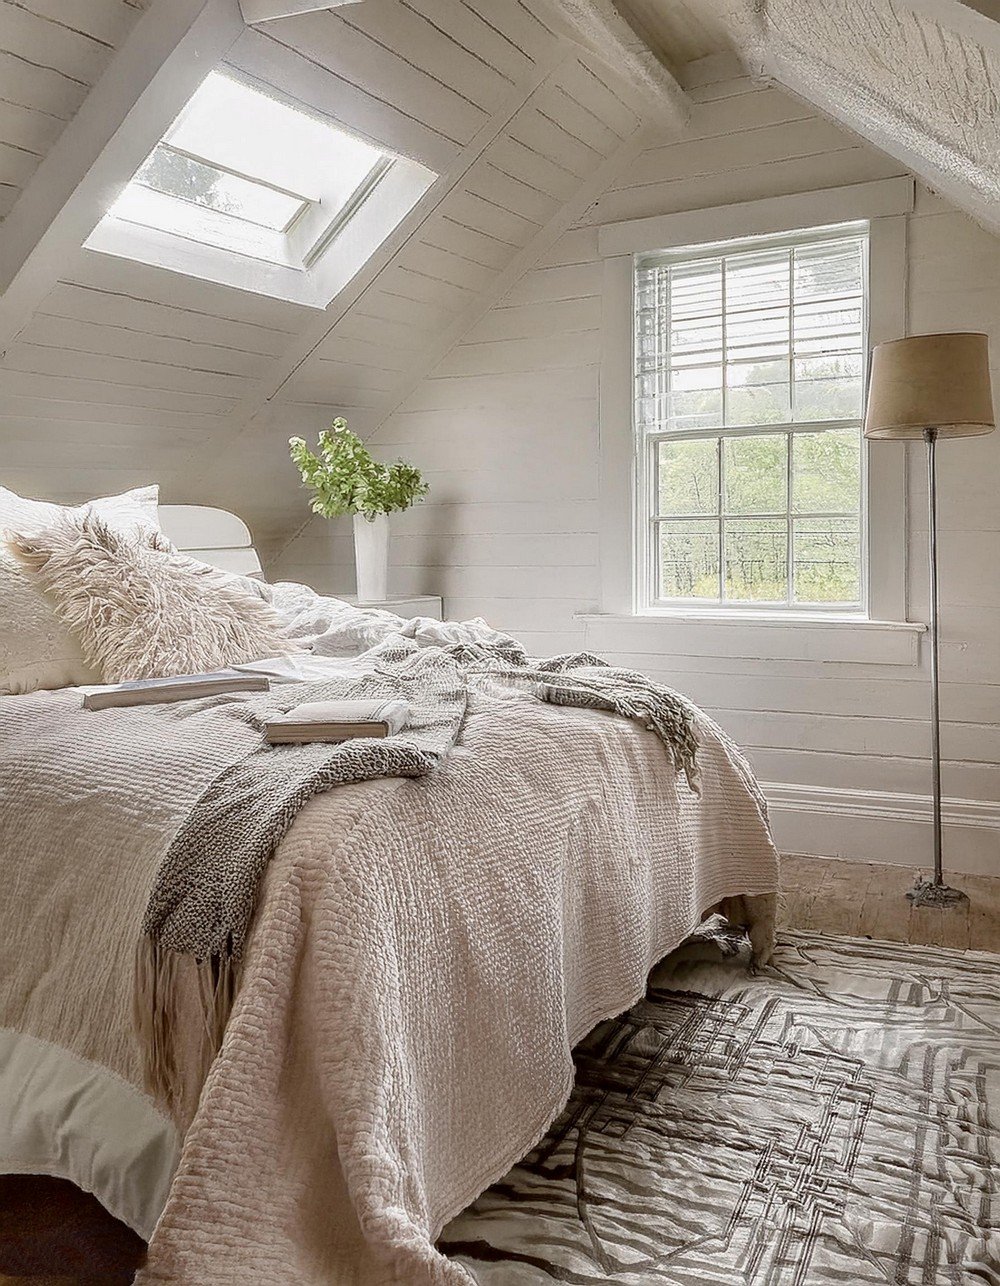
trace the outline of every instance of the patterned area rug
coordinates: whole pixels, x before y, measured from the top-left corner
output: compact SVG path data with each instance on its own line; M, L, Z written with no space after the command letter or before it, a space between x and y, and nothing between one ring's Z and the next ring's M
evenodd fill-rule
M753 978L738 963L671 958L652 977L647 997L624 1016L602 1024L576 1051L577 1085L566 1111L534 1152L445 1229L440 1248L465 1263L484 1286L539 1286L553 1282L592 1286L816 1286L821 1285L966 1286L1000 1283L1000 957L786 932L771 966Z

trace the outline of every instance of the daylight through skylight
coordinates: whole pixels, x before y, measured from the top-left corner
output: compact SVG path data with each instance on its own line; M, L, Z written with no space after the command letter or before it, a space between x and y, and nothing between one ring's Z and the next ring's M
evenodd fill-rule
M382 152L332 125L232 76L212 71L110 210L113 218L237 253L293 267L304 264L315 247L330 236L341 213L387 169L391 160Z

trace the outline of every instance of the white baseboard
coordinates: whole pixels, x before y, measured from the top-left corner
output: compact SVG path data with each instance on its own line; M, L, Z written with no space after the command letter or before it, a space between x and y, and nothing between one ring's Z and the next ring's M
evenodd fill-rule
M761 783L768 801L770 818L776 844L783 851L903 866L927 871L933 862L930 796L778 783ZM1000 876L1000 803L960 799L943 799L944 865L951 872Z

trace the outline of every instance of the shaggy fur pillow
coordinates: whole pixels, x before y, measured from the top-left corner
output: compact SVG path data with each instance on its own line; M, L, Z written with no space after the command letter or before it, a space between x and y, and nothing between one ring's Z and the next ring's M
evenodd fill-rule
M0 485L0 694L17 694L101 681L99 674L87 665L79 644L54 613L53 606L5 544L5 538L14 533L34 532L49 527L63 516L94 513L117 530L133 534L158 531L158 489L154 484L71 508L48 502L26 499Z
M270 606L222 572L180 554L158 533L131 535L114 531L94 515L67 516L40 532L12 537L12 550L53 603L58 617L77 639L88 662L98 670L106 683L204 672L257 659L301 651L301 646L289 638L281 618Z

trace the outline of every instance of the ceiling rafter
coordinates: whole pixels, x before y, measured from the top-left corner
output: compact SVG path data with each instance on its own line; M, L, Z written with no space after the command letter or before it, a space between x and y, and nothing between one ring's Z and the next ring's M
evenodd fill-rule
M211 68L245 28L237 0L153 0L78 111L38 167L0 229L0 354L10 345L103 216L114 197L145 158Z
M620 13L613 0L550 0L550 9L570 36L614 71L617 77L629 84L641 95L660 123L675 128L684 127L690 114L691 102L684 89L664 63Z
M893 158L989 231L1000 235L1000 172L975 162L963 149L906 106L890 102L850 66L837 66L825 50L804 48L784 34L775 16L776 5L766 0L727 0L726 20L740 60L749 74L784 89ZM897 14L915 14L985 48L1000 49L1000 0L893 0Z
M247 25L253 25L310 12L334 9L361 2L361 0L239 0L244 20Z
M1000 183L994 175L972 164L967 156L942 139L932 135L921 121L889 104L859 79L826 65L771 31L757 51L764 75L899 162L938 193L994 234L1000 234Z
M901 6L987 48L1000 52L1000 0L896 0Z
M429 216L461 181L490 145L506 128L528 100L571 55L562 44L554 43L547 57L540 59L530 74L515 87L460 152L452 165L440 177L353 279L331 302L315 323L307 328L282 356L263 388L239 403L229 415L232 436L238 436L251 426L369 288L374 285L381 272L398 258Z

